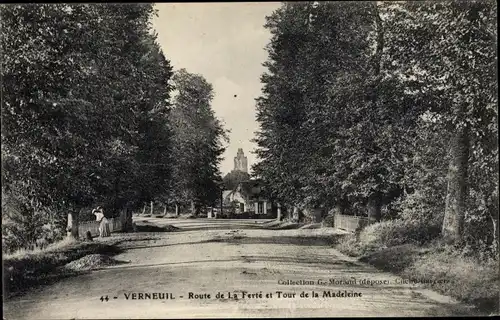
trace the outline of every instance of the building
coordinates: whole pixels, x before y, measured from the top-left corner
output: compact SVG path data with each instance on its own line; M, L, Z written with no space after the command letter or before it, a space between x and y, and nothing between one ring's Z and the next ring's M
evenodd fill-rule
M274 214L276 211L271 202L266 196L260 181L252 179L250 180L240 182L234 190L227 190L223 192L223 203L226 208L234 208L234 214L238 215L245 212L252 213L256 215L270 216Z
M245 156L243 151L242 148L239 148L237 154L237 155L234 159L234 170L237 171L241 171L247 173L248 173L248 166L247 157Z
M225 177L231 176L234 181L231 185L230 190L224 190L222 193L222 199L224 211L230 214L241 215L239 214L247 213L251 215L258 215L270 217L272 213L276 211L271 202L265 194L261 180L250 179L248 172L248 163L247 158L244 154L242 148L239 148L236 156L234 159L234 170Z

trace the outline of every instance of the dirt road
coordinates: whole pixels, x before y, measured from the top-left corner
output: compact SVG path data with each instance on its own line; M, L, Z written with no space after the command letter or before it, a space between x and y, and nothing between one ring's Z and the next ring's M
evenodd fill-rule
M408 284L399 284L397 276L382 272L343 255L327 243L336 233L331 229L303 230L267 230L258 228L262 221L248 220L185 220L148 218L149 222L174 225L180 228L179 232L150 234L154 240L124 242L125 251L114 258L129 262L82 275L62 280L55 284L38 289L26 295L4 302L4 319L92 319L120 318L127 319L152 318L286 317L395 316L457 315L457 310L463 307L446 297ZM337 281L354 277L357 283L343 284ZM101 301L101 296L110 299ZM224 297L216 296L219 291ZM362 283L363 279L372 283Z

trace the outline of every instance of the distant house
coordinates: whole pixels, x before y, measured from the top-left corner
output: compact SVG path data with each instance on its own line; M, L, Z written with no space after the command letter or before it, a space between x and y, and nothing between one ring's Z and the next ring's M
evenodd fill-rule
M223 200L224 206L228 207L234 205L235 207L235 214L240 214L244 212L251 212L260 215L270 215L274 210L272 203L265 194L263 190L262 183L258 180L251 179L249 180L240 182L234 190L229 190L223 191Z

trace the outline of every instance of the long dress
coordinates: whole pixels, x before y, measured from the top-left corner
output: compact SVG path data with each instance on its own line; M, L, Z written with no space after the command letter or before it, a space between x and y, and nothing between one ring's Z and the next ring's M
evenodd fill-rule
M104 215L102 211L98 211L94 213L96 216L96 221L100 222L99 229L99 236L102 237L106 237L110 236L110 229L108 220Z
M101 221L99 229L100 233L100 237L109 237L111 232L110 231L109 223L107 218L105 217L103 217Z

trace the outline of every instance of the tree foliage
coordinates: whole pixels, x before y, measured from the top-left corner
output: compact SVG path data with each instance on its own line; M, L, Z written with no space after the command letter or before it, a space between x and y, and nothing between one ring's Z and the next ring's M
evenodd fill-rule
M250 175L246 172L241 171L237 170L232 170L232 171L226 174L223 178L223 185L225 190L234 190L239 184L241 182L250 180Z
M488 233L483 242L492 244L496 220L492 216L498 206L498 161L496 77L496 5L491 1L451 2L410 2L316 3L308 2L286 3L267 18L266 28L270 30L272 37L267 47L269 58L264 64L268 71L261 78L264 85L261 96L257 100L257 118L261 128L256 137L260 162L253 169L265 181L273 196L281 202L298 208L315 207L330 209L337 206L346 213L367 215L376 219L398 217L443 223L443 235L457 242L477 243L477 227L488 225Z
M171 198L173 202L181 204L191 203L193 208L197 213L202 206L212 206L220 197L221 176L218 168L224 151L223 143L227 140L226 132L221 123L216 117L211 107L213 96L212 86L200 75L188 73L185 69L181 69L173 76L173 81L177 94L174 99L170 123L173 133L173 148L172 155L173 166L172 187L173 193Z
M2 85L2 190L12 201L12 208L18 207L24 210L6 210L8 215L27 215L45 211L61 213L77 212L91 205L101 204L107 207L107 212L113 214L124 207L137 205L142 198L153 198L165 193L161 187L169 177L168 162L169 133L167 123L169 103L171 68L155 40L156 36L151 33L149 20L154 11L151 4L124 5L76 4L44 4L40 5L8 5L1 8L2 28L1 39L3 52ZM153 161L156 166L147 166Z

